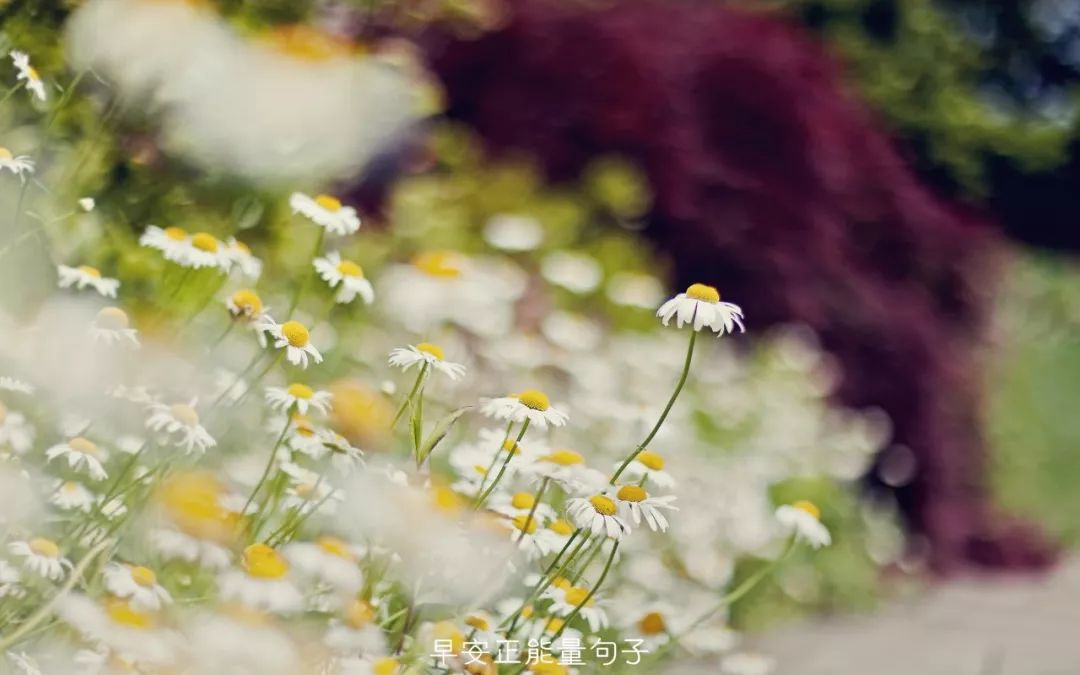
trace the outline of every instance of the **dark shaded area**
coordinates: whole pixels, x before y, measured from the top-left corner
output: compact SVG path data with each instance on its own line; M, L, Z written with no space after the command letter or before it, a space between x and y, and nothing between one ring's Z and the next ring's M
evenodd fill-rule
M675 260L681 286L698 280L718 285L727 297L745 306L752 327L795 320L811 324L845 368L840 397L851 406L881 405L894 420L897 441L911 447L919 463L913 481L895 491L912 524L931 541L931 562L942 572L970 563L1000 567L1043 566L1054 554L1037 534L992 512L983 483L985 455L977 419L978 395L973 356L997 241L994 227L938 198L913 175L861 105L846 94L833 59L800 29L778 18L705 3L631 2L614 9L586 10L561 0L519 0L509 25L476 41L431 41L430 58L448 90L450 116L475 126L494 153L525 148L540 158L553 180L573 179L590 158L615 152L631 158L646 172L656 195L647 233Z

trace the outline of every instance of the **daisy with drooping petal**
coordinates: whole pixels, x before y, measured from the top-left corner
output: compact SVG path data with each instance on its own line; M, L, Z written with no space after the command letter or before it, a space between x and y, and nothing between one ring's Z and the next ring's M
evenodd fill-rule
M204 452L209 448L216 446L216 441L201 424L196 408L197 399L193 399L187 403L177 403L170 405L162 403L155 403L149 406L149 415L146 421L146 427L154 431L169 435L172 443L184 449L186 453Z
M305 194L297 192L292 194L289 201L292 211L303 215L315 223L323 227L330 233L343 236L353 234L360 228L361 222L354 208L343 205L339 199L330 195L320 194L313 198Z
M250 322L258 322L267 311L259 295L251 289L244 288L236 291L225 300L226 307L232 317L241 318Z
M614 500L602 494L597 494L590 497L577 497L567 500L567 513L572 521L580 527L587 530L593 534L602 535L616 540L620 539L631 530L625 521L619 514L618 506Z
M531 425L544 429L548 426L559 427L565 425L568 419L567 415L556 409L551 407L550 401L546 394L537 390L527 390L515 395L498 398L481 400L481 413L492 418L517 422L529 420Z
M358 294L366 304L371 304L374 299L374 291L370 282L365 278L363 270L358 264L352 261L342 259L338 252L330 252L324 257L314 259L313 266L320 277L332 288L338 288L336 302L343 304L351 302Z
M34 162L29 156L23 155L16 156L6 147L0 146L0 171L7 170L18 176L25 181L26 175L34 172Z
M615 492L615 498L620 515L626 522L632 520L635 525L639 525L643 518L650 530L662 532L667 530L669 524L663 510L675 511L679 509L671 503L677 498L673 495L659 496L650 496L644 488L636 485L623 485Z
M64 265L58 265L58 282L60 288L68 288L74 285L79 291L89 286L104 297L116 298L117 293L120 283L117 279L103 277L97 268L85 265L77 267L71 267Z
M358 564L359 558L356 549L347 542L336 537L323 535L311 542L296 542L285 547L282 552L301 574L313 577L347 595L356 593L363 584L363 575Z
M597 605L595 595L591 597L588 589L572 585L564 580L558 584L554 583L545 590L541 598L553 601L550 610L553 614L564 617L568 616L580 606L579 615L585 618L593 632L603 629L609 624L606 612Z
M130 327L130 319L124 311L117 307L105 307L100 310L91 326L91 330L94 340L109 345L121 342L133 347L140 347L137 331Z
M265 399L272 409L278 412L287 412L295 408L300 415L307 415L309 408L313 409L324 415L330 411L332 395L330 391L315 390L307 385L300 383L292 383L287 388L277 387L266 387Z
M57 581L61 580L66 574L65 570L73 569L72 563L62 555L59 547L53 540L38 537L27 540L14 541L8 544L8 549L10 553L22 559L22 566L29 571L48 580Z
M657 311L657 316L661 318L663 325L667 326L672 318L676 318L676 327L681 327L685 324L692 324L695 331L699 331L704 327L708 327L719 335L733 332L736 326L742 332L744 331L742 310L738 305L721 301L719 293L716 288L705 284L695 283L688 287L686 292L679 294L665 302Z
M238 270L242 276L255 281L261 276L262 268L262 262L252 254L251 250L247 245L232 236L222 245L222 255L228 261L230 269Z
M388 361L389 365L400 368L404 371L421 364L425 365L431 370L437 370L456 382L465 374L465 367L457 363L445 361L445 355L443 351L438 345L423 342L416 345L391 350Z
M646 449L639 452L623 471L623 475L628 482L637 482L644 478L647 482L664 489L674 488L676 482L673 476L665 470L665 458L660 454ZM620 462L614 465L616 469L622 464Z
M310 334L307 328L300 322L292 320L279 324L265 316L259 327L274 338L274 348L278 349L285 348L287 361L302 368L307 368L309 358L317 364L322 362L323 357L310 341Z
M77 510L88 513L95 502L95 497L85 486L73 481L66 481L59 484L50 498L50 503L64 510Z
M290 566L284 556L273 548L261 543L255 543L245 547L242 558L242 569L227 570L219 579L219 588L223 598L238 602L248 607L279 613L291 613L299 610L302 606L303 596L288 578Z
M172 598L168 591L158 583L155 573L147 567L115 563L109 563L103 573L106 590L114 596L128 600L134 609L156 611L164 605L172 603Z
M93 480L102 480L108 477L101 461L108 456L96 444L82 437L75 437L66 442L51 446L46 452L48 462L59 457L66 458L69 466L77 471L84 468Z
M17 80L25 83L26 89L30 91L41 101L46 101L46 94L44 84L36 70L30 65L29 56L25 53L20 51L12 50L9 54L17 71Z
M809 501L801 500L788 505L782 505L776 509L776 518L784 528L798 540L808 543L811 547L817 549L831 544L831 536L828 530L820 521L820 511L816 505Z

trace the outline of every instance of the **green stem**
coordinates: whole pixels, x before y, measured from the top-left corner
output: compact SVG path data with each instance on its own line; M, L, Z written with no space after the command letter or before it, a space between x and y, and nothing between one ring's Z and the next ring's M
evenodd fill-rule
M270 453L268 461L260 478L249 496L240 512L241 517L245 516L249 507L267 479L275 462L277 452L287 433L291 425L292 420L287 411L286 416L286 421Z
M647 436L623 462L612 476L609 482L612 486L630 463L649 445L663 424L685 384L688 376L697 335L697 331L691 331L691 334L683 368L675 388L671 396L657 421Z
M572 585L575 585L588 568L591 563L602 550L603 540L599 540L598 545L594 548L592 550L578 568L574 574L569 580Z
M520 543L533 520L533 518L543 496L550 482L550 477L545 477L542 482L540 487L534 497L533 503L523 524L523 527L517 538L517 542Z
M308 268L307 273L295 288L286 316L286 320L291 319L299 303L301 297L315 272L310 262L321 253L322 248L326 233L326 229L320 226L316 240L314 249L307 263Z
M553 580L561 575L580 551L589 541L589 534L585 536L569 554L561 566L556 572L556 567L573 542L584 531L580 528L573 533L564 546L548 566L535 586L512 616L506 634L508 638L512 636L523 612L546 588L550 586Z
M570 615L568 615L560 629L553 635L552 640L553 644L558 639L570 624L573 619L580 613L580 610L588 604L605 580L610 570L619 547L619 541L613 541L611 551L600 576L581 603L577 605Z
M395 428L404 412L421 387L423 380L429 368L429 364L425 362L422 366L414 384L407 397L403 400L394 417L391 423L391 429Z
M508 450L506 457L500 468L500 469L492 483L479 495L474 505L474 510L479 510L493 490L496 488L507 469L510 461L514 455L513 450ZM526 418L519 432L515 441L515 446L521 441L529 426L530 420Z

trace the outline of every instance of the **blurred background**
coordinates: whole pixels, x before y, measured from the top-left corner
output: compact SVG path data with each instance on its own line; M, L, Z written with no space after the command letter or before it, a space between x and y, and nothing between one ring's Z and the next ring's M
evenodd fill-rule
M134 243L145 224L160 223L241 236L268 259L287 266L299 258L278 193L331 185L383 236L365 256L385 257L401 237L472 252L531 250L529 223L540 223L554 247L587 256L608 283L603 301L592 267L571 256L543 263L545 277L563 279L576 312L605 306L607 324L632 329L652 320L641 308L694 281L706 281L747 311L745 349L775 328L813 336L832 365L831 403L883 413L892 432L870 468L837 500L858 524L861 503L888 510L901 543L885 552L857 523L840 551L821 556L825 590L806 598L783 587L736 608L735 619L797 673L1066 673L1080 668L1080 650L1060 629L1070 623L1080 588L1072 551L1080 541L1080 337L1080 277L1074 256L1080 249L1080 4L1074 0L807 0L740 2L669 0L259 0L2 0L0 48L28 51L47 88L48 105L20 96L0 102L0 145L17 155L48 148L36 192L6 182L0 203L27 203L39 221L60 232L67 251L93 244L95 256L148 285L157 271ZM0 268L6 310L17 314L35 303L32 225L1 222L0 246L19 255ZM93 196L94 214L71 216L73 203ZM527 293L517 323L531 321Z

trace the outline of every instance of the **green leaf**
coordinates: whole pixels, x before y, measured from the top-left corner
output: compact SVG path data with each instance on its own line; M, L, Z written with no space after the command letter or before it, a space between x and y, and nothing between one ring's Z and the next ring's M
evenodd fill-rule
M418 456L418 461L422 465L434 450L437 445L443 440L453 426L472 406L466 406L453 411L438 421L431 433L420 448Z

